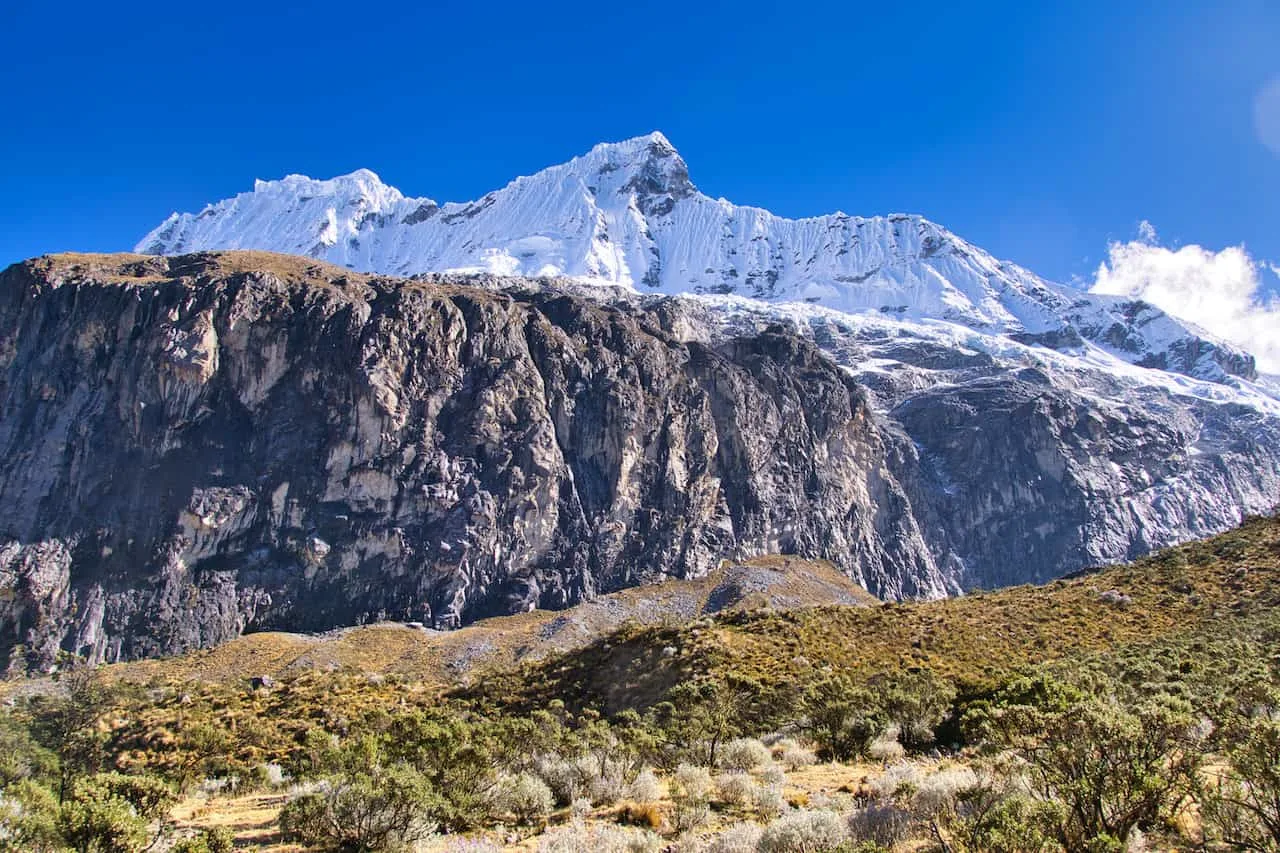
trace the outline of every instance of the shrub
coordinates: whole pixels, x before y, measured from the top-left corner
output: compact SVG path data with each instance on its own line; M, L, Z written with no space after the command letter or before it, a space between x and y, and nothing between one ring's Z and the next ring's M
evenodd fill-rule
M888 801L904 794L911 794L921 783L922 777L919 771L914 765L907 763L901 763L889 767L869 780L868 787L875 800Z
M910 801L911 809L917 818L930 819L955 810L959 799L978 785L978 777L970 768L957 766L944 769L924 777L916 786Z
M627 797L631 800L643 803L657 802L662 796L662 790L660 782L649 768L644 768L627 787Z
M500 811L513 815L518 823L530 824L549 815L554 806L554 797L549 787L539 778L529 773L521 773L511 776L500 777L495 794L495 805Z
M97 853L133 853L148 846L147 822L139 817L126 801L117 797L95 795L82 795L63 803L59 815L59 829L67 844L75 850Z
M671 823L676 832L681 834L693 831L703 826L710 816L710 806L706 800L696 800L678 799L673 802L671 813Z
M848 838L846 826L837 815L828 811L799 811L784 816L769 824L762 832L758 848L761 853L820 853L839 846Z
M787 805L781 785L763 785L756 789L753 804L756 812L760 817L768 819L776 818L786 811Z
M793 772L806 767L811 766L817 762L817 757L813 751L806 748L793 740L787 739L779 742L775 748L775 754L778 759L787 770Z
M619 800L625 795L627 786L625 779L625 765L620 761L583 755L574 764L582 789L593 803L599 806L611 805Z
M1262 719L1248 723L1242 734L1237 734L1227 756L1227 768L1217 774L1216 780L1203 786L1200 797L1203 821L1210 836L1236 849L1257 850L1280 850L1280 724L1270 719Z
M73 790L76 798L92 797L97 798L104 796L117 798L129 804L138 817L147 822L159 820L167 816L178 798L166 782L153 776L133 775L112 772L98 774L80 782Z
M678 767L673 775L670 784L672 804L671 822L676 831L682 833L696 829L704 824L710 813L708 799L713 789L714 784L709 772L704 768L683 764Z
M215 827L201 831L199 835L182 839L175 843L169 853L233 853L235 846L234 835L227 827Z
M279 763L269 762L257 765L254 769L254 782L261 787L271 789L283 786L289 779L288 775Z
M803 709L808 721L808 731L819 747L818 753L820 758L842 761L864 756L871 743L881 736L888 727L890 720L879 696L845 675L835 675L810 686L804 697Z
M582 853L586 851L593 853L657 853L663 847L661 837L650 831L605 824L586 824L576 823L550 830L541 837L537 850L541 853Z
M751 738L739 738L727 742L720 751L719 758L719 766L726 770L749 771L764 765L772 759L769 749L758 740Z
M883 736L872 743L868 749L868 757L885 765L902 760L905 756L905 749L897 739L896 730L892 729Z
M0 788L6 788L22 780L53 783L58 779L58 759L54 752L38 744L27 727L20 725L8 714L0 716Z
M579 798L572 801L569 807L571 818L576 821L584 820L591 815L594 807L590 800L585 798Z
M709 796L714 786L712 778L708 770L702 767L686 764L680 764L671 778L671 794L673 799L700 800L705 801Z
M431 817L447 832L463 832L483 822L488 816L491 790L495 782L496 749L502 733L468 721L448 707L437 707L428 711L396 715L385 731L379 734L375 754L381 762L404 763L423 779L435 796ZM367 758L359 754L357 741L355 770L369 766Z
M1106 683L1091 685L1088 692L1046 677L1019 681L998 695L990 706L975 708L971 725L997 744L1013 750L1023 760L1031 790L1048 803L1062 806L1054 810L1058 820L1049 829L1059 844L1070 850L1101 849L1098 844L1120 844L1137 827L1155 825L1172 814L1196 784L1201 753L1188 703L1166 695L1120 700L1121 685Z
M716 780L716 793L719 800L727 805L740 806L753 800L757 785L746 772L733 772L720 775Z
M883 847L890 848L907 838L910 832L912 821L910 813L892 802L878 801L854 810L848 817L847 823L850 835L856 841L869 841Z
M955 688L928 670L914 672L895 672L872 679L871 688L876 693L880 706L890 722L898 728L898 740L908 751L920 751L930 746L934 740L934 730L946 717L956 696Z
M729 827L710 840L703 853L757 853L762 832L762 828L753 823L738 823Z
M162 822L176 801L175 793L162 781L153 777L128 775L119 773L101 773L75 781L58 814L58 827L67 844L77 850L91 850L97 853L127 853L148 846L148 826L153 822Z
M444 802L419 773L401 765L385 770L335 779L321 791L299 797L286 804L280 815L280 827L285 839L324 849L374 851L389 850L401 845L409 845L427 838L437 826L432 817L445 808Z
M62 853L65 847L59 823L59 807L55 796L49 789L28 779L23 779L6 785L0 795L0 851L12 852L25 851L29 853Z
M555 755L543 755L535 758L533 764L534 772L548 785L556 800L557 805L569 805L582 794L587 787L584 782L576 764Z
M946 825L955 849L962 851L980 851L984 853L1056 853L1062 849L1050 836L1051 828L1061 821L1060 804L1038 801L1019 794L997 794L992 796L990 791L973 790L966 795L965 809Z
M769 764L761 773L761 781L764 785L773 786L780 786L784 784L786 780L785 774L781 767L775 764Z

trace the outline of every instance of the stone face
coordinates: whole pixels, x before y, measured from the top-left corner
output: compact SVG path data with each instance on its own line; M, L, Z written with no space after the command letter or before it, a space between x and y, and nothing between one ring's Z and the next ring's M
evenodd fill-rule
M1275 419L1244 407L1166 399L1108 403L1094 387L935 342L821 324L734 323L692 300L586 293L565 282L437 276L410 280L366 276L297 258L257 252L170 257L62 256L12 266L0 278L0 650L17 666L46 667L62 648L101 661L207 647L253 629L313 631L389 618L447 629L487 615L568 606L607 591L666 578L700 576L721 561L779 552L828 559L878 596L918 597L1048 578L1225 527L1274 504L1280 492L1280 430Z
M891 595L941 594L945 587L908 512L885 517L876 502L902 491L885 462L882 437L856 384L809 343L781 329L718 343L684 342L663 327L662 313L600 304L543 288L512 292L364 277L294 259L265 256L259 269L211 256L147 260L112 258L31 262L8 269L0 283L0 329L3 333L0 505L3 645L22 644L30 664L47 666L60 646L100 660L164 653L217 643L249 629L315 630L391 617L450 628L484 615L567 605L621 586L703 573L723 558L779 551L827 557Z

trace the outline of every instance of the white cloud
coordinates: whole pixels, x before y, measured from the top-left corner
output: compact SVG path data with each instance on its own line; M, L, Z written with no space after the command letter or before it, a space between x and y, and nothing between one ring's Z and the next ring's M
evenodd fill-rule
M1263 295L1261 277L1264 267L1280 276L1278 266L1254 261L1241 245L1215 252L1193 244L1175 250L1155 244L1155 229L1145 221L1139 228L1140 240L1109 245L1109 260L1099 265L1091 292L1139 298L1158 307L1254 354L1260 372L1280 374L1280 298Z

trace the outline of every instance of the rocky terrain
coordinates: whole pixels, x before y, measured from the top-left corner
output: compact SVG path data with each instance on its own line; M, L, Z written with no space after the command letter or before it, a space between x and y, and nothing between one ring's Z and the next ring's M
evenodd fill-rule
M56 257L14 266L0 279L3 368L0 497L4 541L0 565L6 645L21 644L25 662L48 666L60 646L99 660L136 657L212 645L251 629L316 630L392 618L451 628L484 615L566 606L602 592L658 579L704 574L722 558L779 552L822 555L886 595L938 595L946 588L893 469L889 443L856 383L802 339L780 330L709 344L679 338L680 311L615 307L525 285L497 292L440 281L378 280L300 259L261 255L172 257Z
M841 314L788 317L742 305L601 291L565 281L446 275L406 280L359 274L303 258L256 253L209 253L174 257L56 255L13 266L0 276L0 629L11 667L49 667L61 647L95 660L128 659L214 645L250 630L315 631L393 618L445 629L491 615L571 605L608 591L662 579L702 576L723 560L779 553L826 559L879 597L925 597L1046 578L1232 525L1243 513L1269 509L1280 493L1280 420L1258 400L1192 379L1184 389L1118 383L1107 371L1090 373L1012 343L1019 356L883 329Z

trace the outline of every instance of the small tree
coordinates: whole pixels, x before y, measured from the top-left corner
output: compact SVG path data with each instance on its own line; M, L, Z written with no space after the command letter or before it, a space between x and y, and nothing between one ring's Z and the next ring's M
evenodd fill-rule
M163 781L153 777L110 773L102 773L76 780L61 806L59 821L63 835L70 846L81 853L126 853L148 846L148 835L152 843L165 833L167 816L177 800L174 792ZM153 824L156 828L153 835L147 831Z
M75 778L94 773L101 769L105 755L105 736L96 724L115 702L117 693L102 680L97 671L87 666L69 663L56 679L63 690L62 695L39 697L30 705L34 733L39 741L57 755L59 770L57 793L60 801L65 799Z
M1175 812L1194 788L1202 749L1193 736L1193 720L1188 703L1166 696L1147 697L1125 706L1114 693L1094 697L1044 678L1014 685L991 704L975 709L969 725L994 745L1012 750L1022 760L1024 777L1037 800L1062 806L1052 834L1067 851L1120 850L1134 829L1153 825Z
M1236 735L1227 755L1227 767L1202 789L1200 798L1203 821L1209 834L1235 850L1274 851L1280 849L1280 723L1269 718L1251 721Z
M419 773L404 765L334 779L320 792L304 795L289 802L281 812L280 825L284 838L323 849L354 853L373 853L413 844L428 837L437 828L430 815L441 810L442 802L439 796Z
M403 762L419 773L434 793L433 817L445 831L456 832L471 829L487 818L492 794L497 781L497 747L486 731L445 710L398 715L379 745L386 762ZM374 763L366 758L359 761L367 767Z
M59 807L56 796L46 787L28 779L6 784L0 798L0 853L62 853L66 848L59 823Z
M948 681L940 679L927 669L891 673L873 678L869 686L878 695L878 703L891 723L897 725L901 744L909 750L920 751L932 745L936 728L946 718L957 693Z
M806 729L817 745L819 757L823 759L844 761L865 756L871 744L888 729L889 717L877 694L853 681L849 676L841 674L831 676L813 685L806 691L802 703Z

